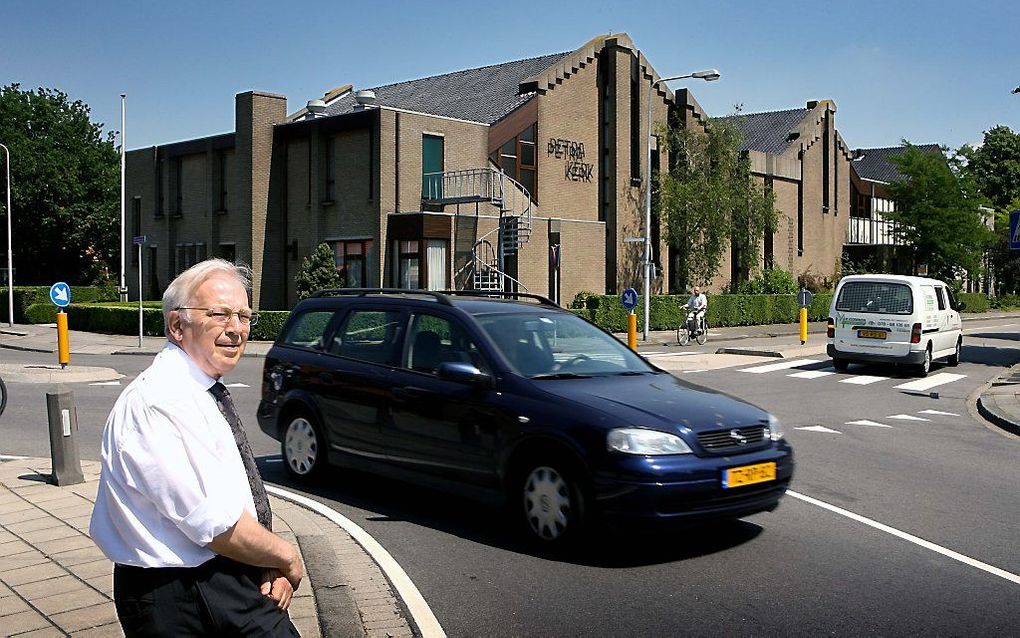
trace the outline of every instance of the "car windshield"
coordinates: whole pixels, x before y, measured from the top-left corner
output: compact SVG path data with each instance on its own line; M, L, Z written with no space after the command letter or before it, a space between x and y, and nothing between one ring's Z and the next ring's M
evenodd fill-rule
M527 377L542 379L558 379L599 376L656 373L655 369L615 338L574 315L563 312L537 313L533 312L477 316L478 322L516 371Z

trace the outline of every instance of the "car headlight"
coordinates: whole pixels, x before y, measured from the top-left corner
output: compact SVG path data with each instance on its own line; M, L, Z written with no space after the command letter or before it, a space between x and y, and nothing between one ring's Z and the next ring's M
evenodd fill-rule
M607 438L607 446L609 450L638 455L654 455L687 454L693 452L679 436L659 431L636 428L621 428L610 431Z
M784 435L778 418L771 414L768 414L768 427L770 439L773 441L777 441L783 438Z

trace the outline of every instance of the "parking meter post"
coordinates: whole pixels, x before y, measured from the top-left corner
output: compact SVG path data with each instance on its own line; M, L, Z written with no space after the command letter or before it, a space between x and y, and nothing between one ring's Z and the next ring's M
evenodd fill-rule
M76 439L78 426L73 392L65 390L59 385L54 391L46 394L51 452L52 480L55 485L70 485L84 482Z
M628 346L635 352L637 352L637 317L633 310L627 315L628 323Z
M69 363L69 347L68 324L68 315L61 310L57 315L58 356L58 360L63 370Z

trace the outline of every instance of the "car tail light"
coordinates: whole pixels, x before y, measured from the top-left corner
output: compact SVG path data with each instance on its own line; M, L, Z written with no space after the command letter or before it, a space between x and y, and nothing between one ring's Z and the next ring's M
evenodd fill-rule
M914 323L912 328L911 335L911 343L916 344L921 342L922 327L922 323Z
M834 329L835 327L833 318L829 317L827 324L827 338L834 338Z

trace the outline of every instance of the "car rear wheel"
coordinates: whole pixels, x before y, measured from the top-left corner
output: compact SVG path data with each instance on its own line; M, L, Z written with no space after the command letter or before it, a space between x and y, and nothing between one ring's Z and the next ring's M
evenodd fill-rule
M321 473L327 463L325 446L321 431L314 418L304 413L295 413L288 417L281 441L281 450L286 468L291 475L300 479L309 479Z
M845 372L848 370L849 362L844 359L837 359L833 358L832 362L834 369L839 372Z
M580 536L585 526L586 518L586 506L584 492L573 470L564 462L547 459L529 464L521 474L519 485L522 510L525 526L531 538L547 546L561 546L570 539Z
M962 340L958 339L956 345L955 349L954 354L949 356L947 360L948 365L954 367L959 365L960 361L961 352L962 346Z
M930 371L932 362L932 354L931 349L929 346L924 352L924 357L922 363L917 366L917 375L920 377L927 377Z

